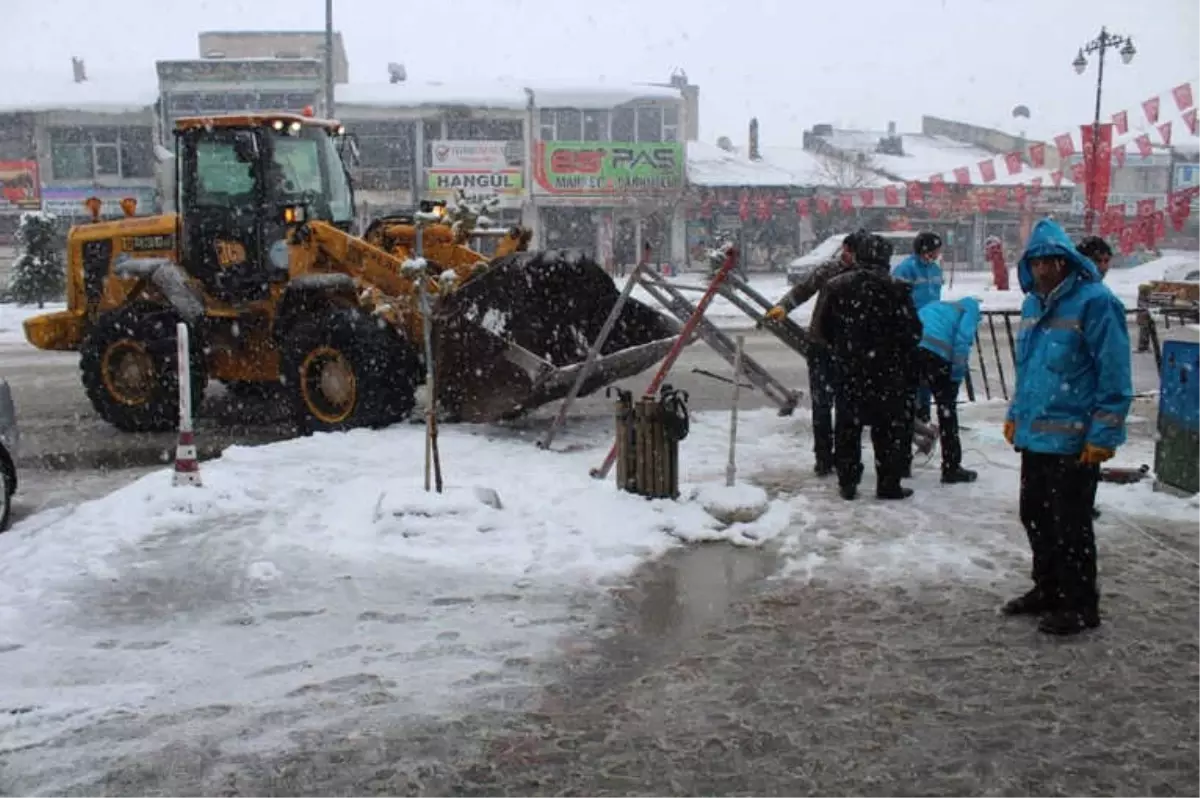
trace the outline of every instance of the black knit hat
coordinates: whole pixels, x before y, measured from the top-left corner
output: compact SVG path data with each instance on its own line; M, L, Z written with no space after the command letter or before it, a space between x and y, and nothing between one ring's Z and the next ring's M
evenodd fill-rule
M943 244L942 239L939 235L931 231L921 231L914 239L914 253L918 255L925 255L930 254L941 248Z
M1098 236L1087 236L1080 241L1077 246L1077 251L1090 259L1094 260L1098 257L1112 257L1113 251L1110 245L1102 238Z
M881 236L873 234L865 234L859 238L855 251L855 259L861 264L889 268L891 258L894 252L894 248L891 242Z

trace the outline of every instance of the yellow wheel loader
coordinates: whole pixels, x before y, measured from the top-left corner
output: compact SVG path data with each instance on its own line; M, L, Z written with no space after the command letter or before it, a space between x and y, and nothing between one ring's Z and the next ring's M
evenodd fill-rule
M512 417L567 394L589 347L619 296L611 280L595 262L577 254L525 251L529 234L518 229L503 234L498 257L488 260L466 245L479 215L461 209L431 221L426 213L380 220L363 239L350 234L355 212L353 189L343 162L344 129L335 121L281 113L179 119L175 127L175 213L139 218L125 202L126 219L99 222L99 201L89 200L94 222L73 227L68 236L67 310L33 317L24 323L27 339L41 349L79 351L83 386L98 414L125 431L171 430L178 422L176 323L189 324L193 407L199 408L208 379L247 393L269 383L282 383L300 425L309 431L392 424L410 413L425 372L418 280L430 294L438 403L451 418L480 422ZM629 300L583 392L643 371L667 354L679 326L645 305Z

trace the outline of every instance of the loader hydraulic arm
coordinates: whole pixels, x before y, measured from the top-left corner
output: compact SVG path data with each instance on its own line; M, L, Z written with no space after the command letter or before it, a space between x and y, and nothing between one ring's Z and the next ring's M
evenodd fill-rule
M392 298L413 297L418 293L415 281L406 275L403 267L405 261L392 254L325 222L313 221L298 230L293 239L294 248L298 250L291 259L292 276L330 271L347 274L365 287L373 287ZM437 282L428 278L427 289L437 292Z

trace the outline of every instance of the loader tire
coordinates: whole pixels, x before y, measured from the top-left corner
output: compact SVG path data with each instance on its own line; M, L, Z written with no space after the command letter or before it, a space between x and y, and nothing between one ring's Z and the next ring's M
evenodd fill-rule
M175 311L158 306L140 303L102 315L88 334L82 346L80 363L82 383L93 407L103 419L119 429L128 432L170 431L178 428L179 418L176 324L181 320ZM193 413L199 408L207 385L207 373L202 344L194 331L190 337L191 394Z
M357 309L344 309L298 323L287 331L282 340L282 378L301 432L335 431L367 426L382 427L402 420L410 414L415 404L415 390L419 366L412 348L393 328L380 324Z

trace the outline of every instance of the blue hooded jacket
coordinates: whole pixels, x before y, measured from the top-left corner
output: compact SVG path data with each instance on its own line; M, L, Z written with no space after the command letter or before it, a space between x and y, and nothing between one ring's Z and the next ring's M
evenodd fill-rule
M1015 423L1014 447L1036 453L1076 455L1088 444L1113 451L1126 440L1125 420L1132 401L1131 350L1123 305L1102 282L1096 266L1078 251L1061 227L1050 218L1037 222L1018 266L1018 278L1025 295L1016 352L1016 388L1006 418ZM1036 294L1030 260L1050 256L1064 257L1070 270L1063 282L1046 297Z
M968 297L955 301L937 301L926 304L919 312L923 330L920 346L951 363L951 377L956 382L961 382L967 374L969 357L981 319L981 309L978 300Z
M921 260L917 255L912 254L896 266L892 273L893 278L913 285L913 301L918 311L927 304L941 299L943 280L943 270L937 262L927 263Z

